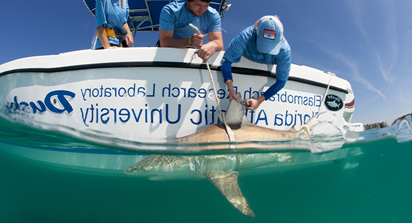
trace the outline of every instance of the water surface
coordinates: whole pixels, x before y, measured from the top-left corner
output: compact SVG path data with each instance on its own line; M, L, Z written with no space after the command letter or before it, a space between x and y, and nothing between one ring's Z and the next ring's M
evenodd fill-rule
M0 124L0 222L318 222L412 222L412 193L410 189L412 182L412 165L409 158L412 154L411 118L409 116L387 128L367 130L359 134L348 135L348 142L342 142L340 138L321 136L315 137L316 143L341 144L340 148L327 152L313 154L308 151L291 150L281 151L274 149L223 152L170 153L154 152L158 156L166 155L191 160L193 166L185 166L173 172L171 168L131 175L125 174L124 170L153 154L146 151L129 150L111 146L104 146L59 133L44 131L1 119ZM205 160L213 159L217 155L223 160L216 169L227 171L234 168L239 174L238 183L243 194L256 216L255 218L247 217L234 208L212 183L202 175ZM241 164L235 162L239 157L244 157ZM287 144L292 142L281 142Z

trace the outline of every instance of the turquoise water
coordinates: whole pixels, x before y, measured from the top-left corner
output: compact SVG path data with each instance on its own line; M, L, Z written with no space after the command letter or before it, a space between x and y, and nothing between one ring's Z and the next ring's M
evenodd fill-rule
M101 146L61 134L39 130L0 119L0 222L314 222L318 223L323 222L412 222L412 193L410 189L412 182L412 145L410 128L411 119L409 115L405 120L383 129L368 130L356 136L352 143L343 143L342 148L323 153L313 154L307 151L247 150L227 153L165 154L158 152L153 157L164 158L176 161L183 160L191 165L180 165L175 166L163 164L162 168L140 172L123 173L128 168L148 157L151 154ZM225 172L235 171L239 173L238 182L240 189L255 215L255 218L245 216L234 207L205 176L205 172L213 170ZM331 141L329 137L318 137L316 141Z

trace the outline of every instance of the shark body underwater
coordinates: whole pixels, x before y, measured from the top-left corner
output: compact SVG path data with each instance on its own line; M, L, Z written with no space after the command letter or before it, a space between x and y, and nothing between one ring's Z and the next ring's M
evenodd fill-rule
M217 155L181 156L167 155L151 155L123 171L129 175L149 175L150 180L184 179L198 177L205 177L218 189L235 208L245 215L254 218L255 215L241 191L238 182L238 170L245 169L255 168L277 162L293 162L289 153L281 153L239 154ZM309 128L304 125L300 131L280 131L257 126L249 122L243 111L243 106L238 102L232 100L229 105L226 112L226 119L227 123L232 129L236 142L260 141L264 140L269 141L284 141L298 138L303 139L310 139ZM221 123L206 128L187 136L175 139L180 143L212 143L229 142L229 138L224 125Z

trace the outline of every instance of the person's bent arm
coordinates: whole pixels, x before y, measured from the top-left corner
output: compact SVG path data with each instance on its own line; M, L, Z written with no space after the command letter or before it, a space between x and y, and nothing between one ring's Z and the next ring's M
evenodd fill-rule
M222 51L224 48L223 39L221 31L215 31L213 32L208 33L209 37L210 42L208 43L213 43L215 47L215 51Z
M225 58L224 57L221 66L222 75L223 77L229 92L229 100L235 99L238 103L239 101L239 100L236 96L236 92L234 89L233 84L233 80L232 76L231 67L232 62L231 62Z
M284 87L288 79L291 66L291 52L289 48L288 52L287 50L282 57L278 58L276 70L276 82L265 92L258 98L256 99L250 99L246 102L250 104L250 106L246 106L247 109L253 110L257 109L262 102L268 99L274 95Z
M125 39L128 46L132 46L134 41L133 38L132 32L131 32L129 27L127 23L124 23L123 26L123 28L126 32Z
M163 47L170 47L183 48L193 46L200 46L202 41L203 41L204 35L200 35L194 34L191 38L190 36L191 42L190 40L191 44L189 44L189 38L185 38L179 39L173 38L173 35L174 31L159 30L159 36L160 46Z
M260 105L260 104L274 95L285 86L286 82L287 81L276 80L276 82L266 91L259 97L256 99L250 99L246 100L247 105L245 107L250 110L254 110L258 108Z
M108 39L106 31L104 26L103 25L96 28L97 29L97 33L100 41L104 49L107 49L111 47L110 43Z
M285 86L286 82L287 81L276 80L276 82L262 95L264 95L266 99L268 99L274 95Z

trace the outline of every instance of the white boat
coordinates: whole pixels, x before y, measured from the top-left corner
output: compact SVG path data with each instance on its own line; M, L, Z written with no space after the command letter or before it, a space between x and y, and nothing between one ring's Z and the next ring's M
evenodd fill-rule
M82 50L54 55L23 58L0 65L0 103L3 107L1 114L6 118L28 124L39 128L66 132L81 137L91 135L143 143L162 143L171 138L186 136L206 127L218 123L218 110L208 70L202 60L197 57L194 49L183 49L148 47L136 47L105 50ZM298 128L313 116L321 111L328 111L350 123L355 106L354 96L350 83L344 79L316 69L292 64L290 76L285 87L274 96L265 102L255 111L249 111L245 114L253 124L279 130L287 130L294 126ZM235 87L245 99L258 97L275 82L276 66L256 63L243 58L240 63L233 64L232 68ZM212 77L215 83L220 107L225 110L229 102L228 92L220 71L220 62L224 53L223 51L214 54L209 60ZM132 18L134 31L138 31L146 19L137 14ZM360 130L364 127L360 124L349 124L351 130ZM226 6L226 1L221 0L218 6L221 13ZM141 12L131 8L131 14ZM155 29L152 23L145 28Z
M6 116L14 120L57 128L62 127L87 133L91 132L121 139L142 142L155 142L167 138L184 136L218 122L216 102L208 71L204 63L196 55L194 49L154 48L148 47L94 51L90 50L76 51L57 55L33 57L16 60L0 66L0 103L5 106L4 112ZM285 87L277 94L262 104L259 109L253 112L249 111L246 115L254 124L280 130L286 130L294 126L299 127L322 109L330 111L350 122L354 109L354 96L349 82L340 78L309 67L292 65L289 79ZM240 63L233 65L234 82L238 92L242 92L243 98L257 97L275 82L274 76L276 67L255 63L244 58ZM228 93L219 68L224 51L215 54L209 61L219 100L224 110L228 104ZM330 91L325 96L328 86Z

